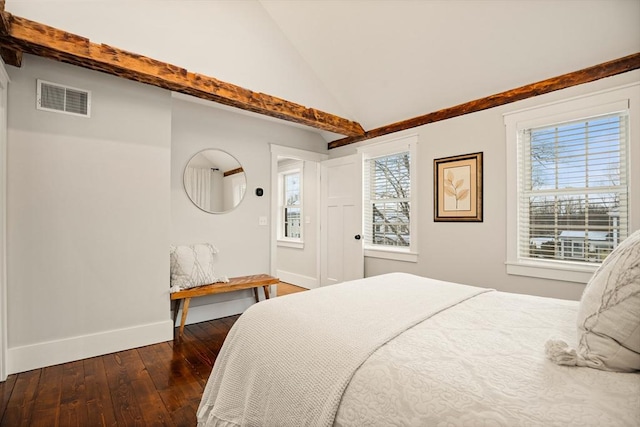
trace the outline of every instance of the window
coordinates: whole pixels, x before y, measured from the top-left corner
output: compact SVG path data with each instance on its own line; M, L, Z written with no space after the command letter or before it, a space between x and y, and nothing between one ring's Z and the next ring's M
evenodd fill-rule
M546 127L522 130L520 136L522 151L520 200L521 214L519 235L521 257L586 262L601 262L627 234L627 200L628 196L626 175L627 111L614 114Z
M373 245L410 247L410 156L409 151L382 157L369 159L365 162L368 175L369 217L367 227L369 231L366 235L365 243Z
M295 239L300 239L301 235L301 203L300 172L289 173L283 174L283 212L282 216L283 220L283 237Z
M365 147L360 149L364 156L364 167L363 188L364 200L363 217L365 249L365 256L381 257L401 260L416 261L416 221L411 219L416 216L416 204L412 202L412 196L415 192L415 171L412 165L415 161L417 138L411 137Z
M505 119L508 132L515 132L508 144L516 144L516 161L515 196L510 199L515 206L509 237L508 272L512 274L522 274L568 280L585 281L603 260L629 233L629 131L629 99L611 103L596 96L552 106L556 109L564 107L569 112L545 117L542 110L539 117L530 111ZM582 274L558 276L548 269L572 270ZM539 271L521 270L522 266L534 267Z
M279 202L278 225L278 236L279 244L287 245L287 243L296 247L301 247L303 235L303 223L302 219L303 215L302 168L302 162L297 162L279 167Z

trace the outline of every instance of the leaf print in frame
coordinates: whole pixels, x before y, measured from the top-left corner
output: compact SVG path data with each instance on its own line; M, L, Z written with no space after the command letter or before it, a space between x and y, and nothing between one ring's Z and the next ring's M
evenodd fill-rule
M481 222L483 218L482 213L483 209L482 196L483 185L482 180L483 153L473 153L469 154L444 158L434 160L434 221L460 221Z
M471 205L469 196L470 192L469 184L470 168L469 166L458 166L460 167L445 168L445 179L443 184L444 192L444 211L468 211L471 209Z

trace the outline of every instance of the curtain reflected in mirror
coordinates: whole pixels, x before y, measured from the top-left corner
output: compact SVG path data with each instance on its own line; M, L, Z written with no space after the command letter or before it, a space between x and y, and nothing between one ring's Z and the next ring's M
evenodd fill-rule
M221 150L215 149L206 149L193 156L189 161L185 169L183 179L185 191L192 202L199 208L206 212L213 213L223 213L231 210L238 206L242 200L246 191L246 176L241 164L231 155Z

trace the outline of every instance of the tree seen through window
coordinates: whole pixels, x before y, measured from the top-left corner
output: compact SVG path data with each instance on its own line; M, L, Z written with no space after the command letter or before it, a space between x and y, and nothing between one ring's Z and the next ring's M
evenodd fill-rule
M626 136L626 117L617 114L608 116L525 131L529 168L525 168L525 182L529 182L524 189L523 196L527 198L529 230L529 257L599 262L621 241L627 231L621 228L620 215L626 216L626 212L620 212L621 206L626 206L627 188L620 183L627 180L620 175L624 169L624 143Z
M370 180L370 191L369 202L371 206L371 213L372 217L371 226L372 244L377 245L409 247L410 243L410 154L406 152L369 160Z

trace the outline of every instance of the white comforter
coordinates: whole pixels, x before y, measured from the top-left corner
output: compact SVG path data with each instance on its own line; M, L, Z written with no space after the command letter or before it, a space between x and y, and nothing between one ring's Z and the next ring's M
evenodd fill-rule
M240 318L229 335L208 382L198 414L201 426L283 426L287 425L390 426L640 426L640 374L624 374L555 365L544 358L544 344L548 338L560 338L571 344L575 342L577 302L566 301L494 292L401 274L391 274L276 299L255 305Z
M438 281L400 273L393 273L270 300L254 305L240 317L230 332L217 358L198 410L198 425L210 427L251 426L332 426L344 390L357 368L378 348L407 329L441 311L488 290Z
M545 359L544 346L548 338L561 338L575 346L577 302L497 292L491 292L474 297L425 321L383 346L368 359L355 374L345 392L335 422L335 426L540 426L591 426L595 427L640 426L640 374L607 372L584 367L559 366Z

